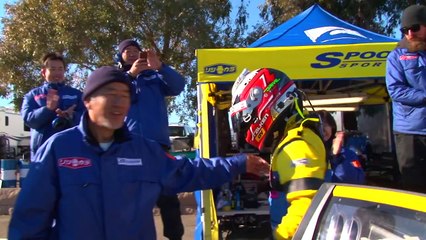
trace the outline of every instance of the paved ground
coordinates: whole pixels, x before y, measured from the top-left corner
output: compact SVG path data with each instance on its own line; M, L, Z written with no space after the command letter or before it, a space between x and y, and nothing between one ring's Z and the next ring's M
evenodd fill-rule
M9 215L0 215L0 239L2 238L6 238L7 234L7 227L9 223L10 217Z
M178 195L180 202L181 208L182 218L185 228L184 240L190 240L194 239L194 233L196 213L196 203L194 197L192 193L180 193ZM13 205L16 197L19 192L19 188L9 188L7 189L0 189L0 240L6 239L7 235L7 230L9 223L10 219L10 215L6 215L10 209ZM154 212L155 225L156 224L157 239L161 240L164 239L162 232L163 231L161 218L159 215L159 209L155 207Z
M195 217L195 202L190 195L182 199L181 200L181 206L183 206L180 211L187 213L187 214L182 215L183 223L184 221L185 231L184 240L190 240L194 239ZM384 187L397 187L395 180L391 180L381 177L369 177L368 182L367 180L367 185L379 186ZM9 224L10 216L8 215L0 215L0 240L6 239L7 233L7 228ZM162 228L162 224L161 219L157 211L155 215L155 220L157 236L159 240L165 239L162 234L163 229Z
M185 234L183 240L190 240L194 239L195 217L195 215L182 215L182 217L185 227ZM10 217L9 215L0 215L0 239L5 239L7 236L7 227L9 223ZM167 239L162 237L162 225L160 216L155 216L155 220L157 233L157 239L161 240L162 239Z

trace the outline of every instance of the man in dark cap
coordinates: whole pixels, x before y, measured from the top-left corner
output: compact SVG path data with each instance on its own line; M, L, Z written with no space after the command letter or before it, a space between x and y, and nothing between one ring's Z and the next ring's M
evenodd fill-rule
M397 48L392 51L387 58L386 79L387 89L392 100L393 118L393 129L395 140L397 158L401 175L401 186L403 189L422 192L426 193L426 69L426 6L422 5L411 5L404 10L402 14L401 25L401 31L404 37L399 44Z
M182 76L169 66L161 62L156 52L152 49L142 49L136 41L131 39L126 39L119 44L119 52L116 60L119 67L129 78L135 87L135 100L132 104L129 115L126 119L126 123L131 131L158 142L168 151L171 145L169 137L168 122L167 105L165 101L165 97L176 96L183 91L185 84L185 80ZM141 53L146 54L144 58L140 56Z
M240 174L246 172L257 174L266 173L269 169L269 164L258 156L244 154L226 158L198 159L191 160L185 157L174 157L167 154L157 142L148 140L139 135L131 134L123 121L131 104L131 87L125 75L115 67L101 67L90 74L82 96L87 110L83 115L79 125L54 135L41 146L29 171L26 183L19 194L9 226L8 239L60 239L99 240L106 239L151 240L156 239L156 234L152 210L160 194L175 194L179 192L218 187Z
M169 135L167 105L164 97L175 96L181 93L185 85L185 81L183 77L169 66L161 62L156 52L152 49L142 49L138 43L132 39L126 39L120 43L118 47L119 51L117 58L117 63L121 70L125 72L135 87L135 97L128 115L126 119L126 124L131 132L142 135L147 138L152 139L160 143L167 152L171 145ZM180 203L177 196L161 196L157 203L160 210L163 226L164 236L172 240L180 240L184 233L184 227L181 220Z

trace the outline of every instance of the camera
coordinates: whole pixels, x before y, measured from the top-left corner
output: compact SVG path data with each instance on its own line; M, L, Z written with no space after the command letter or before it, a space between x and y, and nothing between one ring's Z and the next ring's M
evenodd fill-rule
M145 63L147 63L148 53L145 51L141 51L139 54L139 58L144 60L142 61Z
M70 128L72 125L70 119L63 117L57 117L52 121L52 125L53 129L57 131L61 131Z
M143 59L147 59L148 55L147 57L147 52L146 51L142 51L140 52L139 53L139 58Z

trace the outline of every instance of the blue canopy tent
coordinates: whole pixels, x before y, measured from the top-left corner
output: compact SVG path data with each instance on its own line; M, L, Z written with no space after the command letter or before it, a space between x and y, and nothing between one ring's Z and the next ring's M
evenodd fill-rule
M251 44L249 47L268 47L291 46L329 45L338 44L353 44L368 43L389 42L394 43L398 40L366 30L346 22L334 16L326 11L317 4L315 4L303 12L282 24L277 27Z
M229 93L233 82L244 68L251 70L264 67L279 69L287 74L311 99L323 99L331 96L343 98L360 94L367 96L361 104L369 104L384 103L389 101L384 82L386 57L396 45L399 40L374 33L342 21L324 10L318 4L313 6L279 26L253 43L248 48L214 49L200 49L196 50L198 70L198 110L200 122L198 130L200 137L200 157L213 157L227 151L228 142L228 133L225 127L228 120L225 116L230 103ZM199 200L200 204L199 227L194 239L217 239L220 231L216 216L221 216L216 211L212 198L212 194L208 191L203 191Z
M253 43L247 48L223 49L200 49L196 52L198 60L198 82L227 82L235 80L245 67L252 70L261 67L269 67L279 69L286 73L292 79L298 81L298 87L304 90L311 95L335 94L353 92L360 92L367 93L372 97L364 103L383 103L389 100L384 87L385 64L387 55L396 45L398 40L363 29L341 20L322 9L319 5L315 4L308 9L274 29Z
M346 81L332 81L341 79L335 79L332 73L328 79L324 78L317 80L299 82L299 87L312 95L319 94L331 94L357 92L362 92L373 95L367 103L376 103L387 102L389 99L385 89L384 76L384 62L389 51L384 52L379 50L388 50L388 46L394 47L399 40L390 37L375 33L348 23L338 18L326 11L317 4L315 4L303 12L282 24L251 44L249 48L270 47L297 46L315 46L319 47L333 45L362 44L374 44L381 43L377 48L376 52L382 52L381 56L370 50L366 52L354 51L357 46L347 47L350 52L344 58L348 64L339 66L344 67L354 67L365 66L366 69L371 66L378 66L378 61L375 65L367 64L374 58L373 55L381 58L382 76L375 76L363 78L358 78L348 75L342 79ZM329 55L322 55L324 60L337 63L335 56L339 56L339 54L329 52ZM351 58L361 56L361 59L352 60ZM383 48L382 43L390 43Z

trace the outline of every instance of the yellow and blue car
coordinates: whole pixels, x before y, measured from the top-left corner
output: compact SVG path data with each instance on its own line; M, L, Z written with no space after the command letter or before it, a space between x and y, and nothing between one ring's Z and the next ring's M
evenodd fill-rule
M307 213L303 219L293 239L344 240L385 240L415 240L426 239L426 195L424 194L385 188L355 185L341 184L331 184L327 183L322 185L316 196L315 196Z

